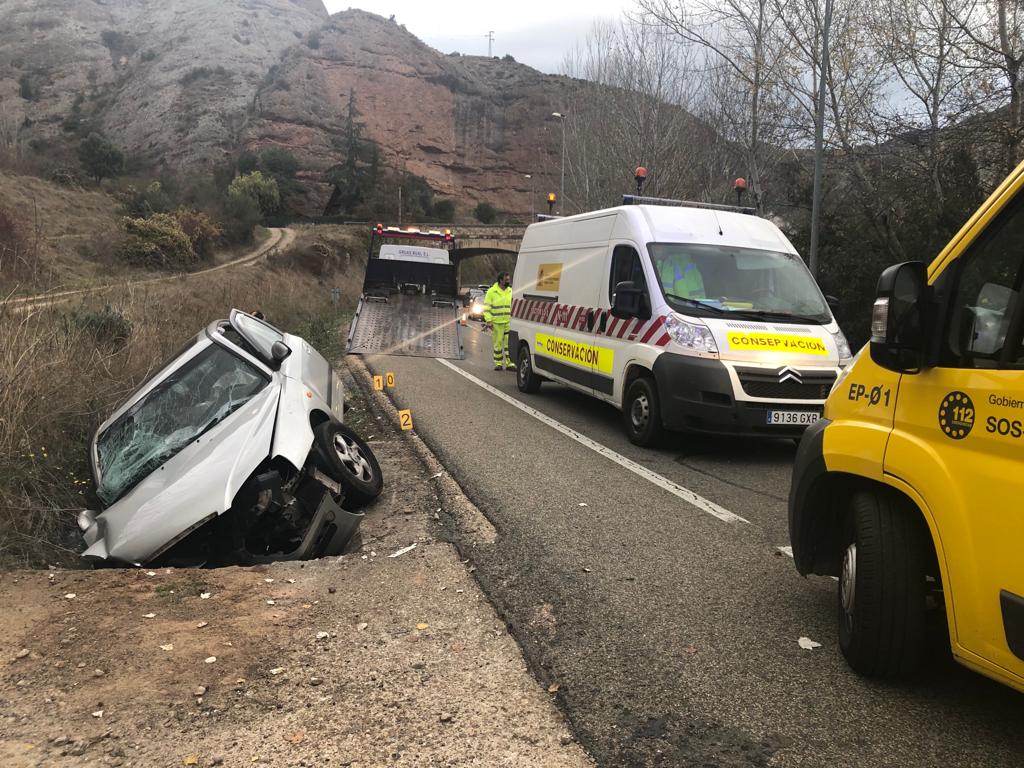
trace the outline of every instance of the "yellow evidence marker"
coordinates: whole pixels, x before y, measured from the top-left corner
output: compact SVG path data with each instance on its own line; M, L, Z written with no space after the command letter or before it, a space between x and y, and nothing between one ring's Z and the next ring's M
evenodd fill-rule
M410 409L406 409L398 411L401 429L407 431L413 429L413 423Z
M383 381L383 376L379 375L374 375L373 378L374 391L382 391L384 387Z
M393 372L386 372L386 386L389 388L394 388L395 384L395 376Z

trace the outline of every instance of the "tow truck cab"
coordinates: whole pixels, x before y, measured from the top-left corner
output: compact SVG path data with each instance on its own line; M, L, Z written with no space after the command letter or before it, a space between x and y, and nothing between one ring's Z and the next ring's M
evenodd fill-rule
M807 430L798 448L789 503L789 528L795 564L800 573L838 576L837 611L841 651L854 669L869 676L898 677L914 672L923 653L927 606L944 607L953 654L960 663L1024 692L1024 570L1021 566L1024 520L1019 507L1024 484L1024 302L1020 301L1024 277L1024 163L1003 182L929 266L916 261L890 267L881 276L872 318L871 340L839 378L826 403L823 419Z

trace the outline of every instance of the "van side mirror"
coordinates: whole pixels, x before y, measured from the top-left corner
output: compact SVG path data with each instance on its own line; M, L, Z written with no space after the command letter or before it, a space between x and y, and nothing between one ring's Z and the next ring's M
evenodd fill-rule
M925 364L925 348L930 324L929 301L930 290L927 281L927 269L925 263L915 261L895 265L885 269L879 279L876 298L872 311L870 353L874 362L884 368L901 373L917 373Z
M612 307L611 312L612 316L621 319L634 318L640 316L643 294L643 290L635 285L633 281L624 281L616 284L612 299Z

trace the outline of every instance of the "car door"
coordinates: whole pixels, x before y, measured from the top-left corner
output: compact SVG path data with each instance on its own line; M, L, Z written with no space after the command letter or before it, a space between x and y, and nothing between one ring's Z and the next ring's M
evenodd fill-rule
M885 457L885 472L907 482L921 494L932 515L945 558L955 620L954 630L960 656L975 656L1021 675L1024 650L1007 636L1003 612L1024 616L1024 569L1020 566L1024 541L1024 345L1024 302L1020 301L1024 277L1024 197L1018 195L932 280L936 307L934 367L901 377L893 427Z

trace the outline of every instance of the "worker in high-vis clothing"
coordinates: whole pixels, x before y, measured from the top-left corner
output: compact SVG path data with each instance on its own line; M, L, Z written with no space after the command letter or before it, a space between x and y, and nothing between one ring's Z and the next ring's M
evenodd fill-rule
M494 370L515 370L515 365L510 359L508 346L511 315L512 292L511 287L511 274L507 272L500 272L496 281L485 294L483 314L486 327L491 328L492 332Z
M660 259L658 265L658 276L664 290L668 293L683 299L705 299L705 288L702 276L698 268L689 255L682 252L674 252L667 258Z

